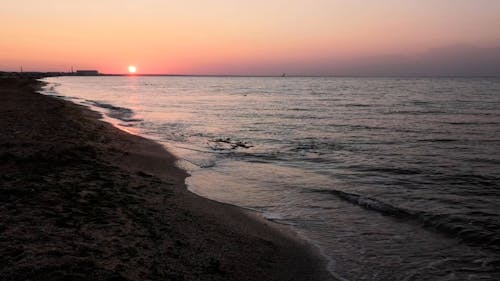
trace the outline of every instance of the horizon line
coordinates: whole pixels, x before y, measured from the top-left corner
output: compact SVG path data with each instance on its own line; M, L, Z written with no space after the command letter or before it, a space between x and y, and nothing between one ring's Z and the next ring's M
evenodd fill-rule
M246 77L267 78L265 77L274 78L292 78L309 77L313 78L315 77L319 78L323 77L328 78L328 77L335 78L371 78L369 77L378 78L500 78L500 74L496 75L439 75L417 74L413 75L403 74L398 75L394 74L386 75L372 75L350 74L326 74L322 75L300 74L294 74L268 75L237 74L179 74L157 73L137 73L133 74L127 73L99 73L96 75L79 75L75 72L53 71L25 71L21 72L17 71L6 71L0 70L0 73L5 73L21 75L31 74L61 76L95 77L104 76L115 76L138 77L151 77L155 76L160 77Z

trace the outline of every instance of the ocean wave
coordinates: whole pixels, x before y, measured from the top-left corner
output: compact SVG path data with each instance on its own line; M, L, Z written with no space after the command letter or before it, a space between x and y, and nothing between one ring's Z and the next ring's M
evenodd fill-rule
M371 107L374 105L369 104L353 103L345 103L347 104L343 104L342 106L347 107Z
M421 110L392 110L390 111L381 111L380 113L384 115L444 115L448 114L447 112L439 110L425 110L427 111Z
M422 170L418 169L405 168L387 167L372 167L364 165L353 165L349 168L362 172L381 173L385 174L402 175L418 175L424 173Z
M134 118L133 117L136 113L131 109L123 107L115 106L111 104L103 102L98 101L86 100L86 102L94 106L105 109L108 111L108 116L112 118L127 122L140 122L144 119Z
M439 142L455 142L459 141L458 139L444 138L430 138L428 139L417 139L416 142L436 143Z
M500 234L497 230L499 229L500 225L489 224L485 221L469 215L473 214L468 212L469 217L461 216L457 214L434 214L424 211L407 209L387 203L377 199L353 193L330 189L315 189L308 192L331 194L336 196L341 199L371 211L375 211L381 214L394 217L398 219L420 223L422 226L431 228L449 236L460 239L465 242L475 245L480 245L492 250L500 250ZM482 212L480 216L488 218L497 215Z
M335 151L344 150L345 146L339 143L329 140L325 140L325 141L317 139L306 139L297 142L294 147L291 147L290 150L291 152L310 151L324 150L329 151Z

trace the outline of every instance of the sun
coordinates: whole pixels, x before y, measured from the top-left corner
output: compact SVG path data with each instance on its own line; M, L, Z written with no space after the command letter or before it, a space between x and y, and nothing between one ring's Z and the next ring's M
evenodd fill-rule
M137 68L135 66L131 65L128 67L128 69L129 73L133 74L137 72Z

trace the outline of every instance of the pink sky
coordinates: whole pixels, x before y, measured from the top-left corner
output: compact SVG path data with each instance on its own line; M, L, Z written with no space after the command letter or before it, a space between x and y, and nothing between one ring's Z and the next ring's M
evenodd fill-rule
M17 71L21 64L26 71L67 71L73 66L77 69L96 69L106 73L124 73L129 65L136 65L140 73L211 74L254 74L269 75L287 72L294 74L335 74L340 63L344 68L351 61L358 61L366 57L395 56L413 56L425 53L432 48L461 45L484 47L500 47L500 0L375 0L371 1L309 0L197 1L193 0L175 1L149 0L44 0L17 0L3 2L0 11L2 22L0 30L0 70Z

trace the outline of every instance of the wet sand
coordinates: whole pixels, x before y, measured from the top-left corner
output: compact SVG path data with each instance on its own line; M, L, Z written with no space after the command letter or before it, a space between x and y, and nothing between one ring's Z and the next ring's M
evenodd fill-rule
M0 81L0 280L278 280L330 280L323 261L315 251L285 230L238 208L208 200L188 192L184 184L186 173L174 166L175 158L156 143L121 131L100 120L98 114L78 105L35 93L40 83L28 78L5 78Z

